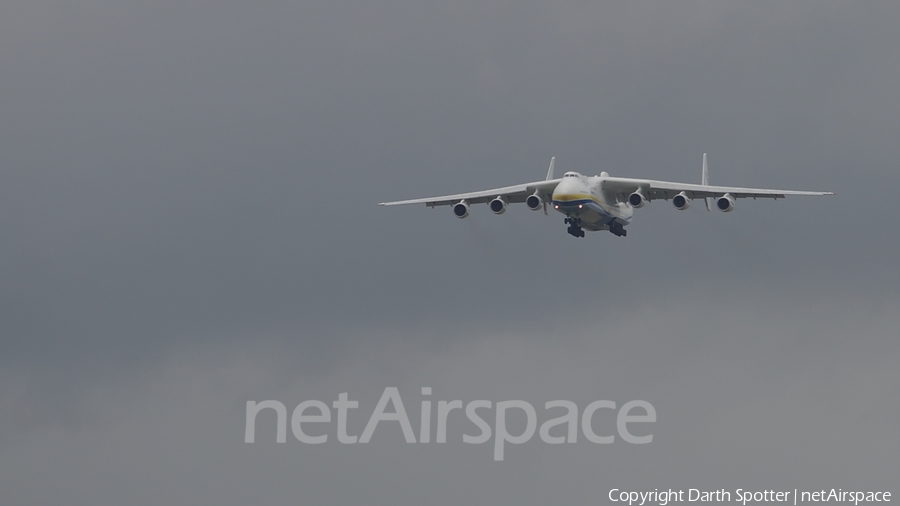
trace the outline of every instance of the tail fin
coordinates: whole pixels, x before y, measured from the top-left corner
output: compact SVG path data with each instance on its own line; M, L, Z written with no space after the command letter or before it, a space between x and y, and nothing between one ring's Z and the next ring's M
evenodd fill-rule
M702 170L702 174L701 185L705 186L709 186L708 176L708 172L707 155L705 152L703 155ZM712 197L706 197L705 200L707 210L711 212L712 202Z
M553 179L554 175L554 169L555 157L552 157L551 160L547 175L545 179L545 180L549 180Z

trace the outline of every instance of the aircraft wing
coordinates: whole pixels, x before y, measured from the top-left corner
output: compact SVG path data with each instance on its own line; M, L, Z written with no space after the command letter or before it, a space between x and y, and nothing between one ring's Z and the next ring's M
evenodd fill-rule
M805 195L809 196L826 195L833 195L833 192L800 191L790 190L764 189L702 185L662 181L639 179L611 177L604 179L601 189L606 192L615 193L617 198L622 201L626 201L631 193L639 191L649 200L660 199L669 200L679 193L684 192L691 198L696 199L710 197L717 198L729 194L734 198L770 198L774 199L783 198L788 195Z
M537 193L546 203L561 179L557 178L529 183L481 191L435 197L378 203L379 206L389 206L411 204L424 204L428 207L447 205L452 205L463 200L467 201L469 204L486 203L497 197L503 197L509 203L516 203L525 202L528 196Z

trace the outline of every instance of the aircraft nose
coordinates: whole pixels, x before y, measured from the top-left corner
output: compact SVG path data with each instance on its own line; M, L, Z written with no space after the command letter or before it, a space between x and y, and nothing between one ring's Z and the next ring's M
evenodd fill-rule
M580 187L578 179L572 178L564 178L556 187L553 192L553 197L555 198L559 196L575 193Z

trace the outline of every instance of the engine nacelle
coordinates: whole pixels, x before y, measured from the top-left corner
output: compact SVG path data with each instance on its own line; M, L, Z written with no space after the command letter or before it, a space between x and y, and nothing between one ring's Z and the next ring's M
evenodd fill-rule
M466 218L469 214L469 204L464 200L456 204L452 208L454 215L461 219Z
M685 210L690 206L691 200L685 192L681 192L675 196L672 201L675 208L679 210Z
M489 202L489 206L492 212L498 215L502 214L506 211L507 203L502 197L498 197Z
M730 212L734 209L735 199L730 194L726 194L716 200L716 205L719 210L723 212Z
M630 205L634 208L642 208L648 201L642 193L638 192L634 192L629 196L628 201Z
M528 208L534 211L540 210L543 206L544 203L540 196L536 194L531 194L525 201Z

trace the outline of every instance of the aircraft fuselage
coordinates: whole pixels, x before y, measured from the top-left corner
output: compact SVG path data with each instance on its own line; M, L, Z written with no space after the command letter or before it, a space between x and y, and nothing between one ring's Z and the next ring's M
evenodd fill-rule
M574 226L596 231L622 227L629 224L633 216L633 209L627 202L618 202L613 192L604 192L602 182L606 175L588 177L576 172L567 172L553 191L551 204L553 208L567 217L567 224L571 219Z

